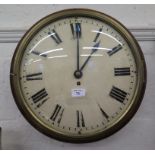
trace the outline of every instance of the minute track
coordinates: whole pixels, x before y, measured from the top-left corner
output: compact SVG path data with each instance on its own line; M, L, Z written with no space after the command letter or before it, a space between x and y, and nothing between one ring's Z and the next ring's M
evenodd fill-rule
M123 35L121 30L117 28L117 22L114 26L110 25L105 17L103 21L96 17L96 18L88 11L86 16L81 15L82 10L78 10L78 13L75 17L72 10L72 14L65 16L65 12L57 14L50 19L49 18L35 26L28 33L30 37L27 41L27 37L23 40L26 42L18 46L20 51L16 55L14 60L21 60L14 63L16 70L10 72L16 74L16 76L12 76L17 88L19 85L19 91L13 88L13 92L17 98L23 99L24 102L18 101L20 109L24 110L23 114L27 114L28 118L31 124L44 133L50 136L60 140L79 142L94 141L96 137L102 138L106 135L108 136L109 131L113 131L115 125L121 124L121 120L124 122L127 118L125 116L129 111L133 112L134 111L131 107L138 106L133 104L134 97L142 90L138 88L139 81L139 77L143 77L140 73L136 57L139 53L135 53L133 45L134 41L130 45L128 34ZM80 77L80 78L75 77L74 73ZM32 49L35 53L31 53ZM138 62L142 61L138 58ZM72 23L73 28L70 27ZM119 43L122 47L120 49ZM119 129L120 125L116 128ZM46 57L41 55L46 55Z

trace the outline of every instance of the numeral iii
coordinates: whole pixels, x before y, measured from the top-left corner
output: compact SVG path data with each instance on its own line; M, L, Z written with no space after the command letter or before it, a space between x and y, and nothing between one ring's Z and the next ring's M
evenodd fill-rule
M125 76L130 75L130 67L125 67L123 68L114 68L114 75L117 76Z

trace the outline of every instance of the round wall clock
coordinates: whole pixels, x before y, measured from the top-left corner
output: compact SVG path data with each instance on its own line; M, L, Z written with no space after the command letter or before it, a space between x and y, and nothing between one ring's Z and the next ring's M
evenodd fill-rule
M143 54L137 42L127 29L117 21L111 17L102 13L96 11L85 9L70 9L54 13L42 19L32 26L20 41L16 49L12 60L10 77L12 92L17 105L24 116L35 128L47 135L62 141L75 142L88 142L97 140L109 136L117 131L125 125L130 120L137 110L143 97L146 83L146 68Z

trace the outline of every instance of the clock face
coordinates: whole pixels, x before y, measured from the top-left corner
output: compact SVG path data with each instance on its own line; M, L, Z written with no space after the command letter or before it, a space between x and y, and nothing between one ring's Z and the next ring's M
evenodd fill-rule
M13 92L18 106L30 123L43 132L58 139L67 140L75 142L92 140L101 138L111 134L123 126L132 116L137 109L144 91L145 79L145 64L140 60L144 60L141 52L136 42L131 36L120 24L115 21L118 26L114 26L106 20L102 20L93 15L93 11L87 10L81 10L80 14L78 10L69 10L51 15L38 22L25 36L19 44L16 50L13 60L11 72L11 83ZM126 35L129 35L134 44L132 46ZM119 30L119 26L126 32L124 34ZM87 15L89 11L92 13L92 16ZM103 17L112 18L102 14ZM142 68L140 69L140 64Z

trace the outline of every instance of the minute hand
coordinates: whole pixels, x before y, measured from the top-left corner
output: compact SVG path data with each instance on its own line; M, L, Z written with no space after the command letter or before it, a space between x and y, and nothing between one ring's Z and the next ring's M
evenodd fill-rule
M80 67L80 71L82 71L84 67L85 67L92 55L94 53L97 51L100 44L100 41L96 43L93 47L91 53L83 64L81 68Z

